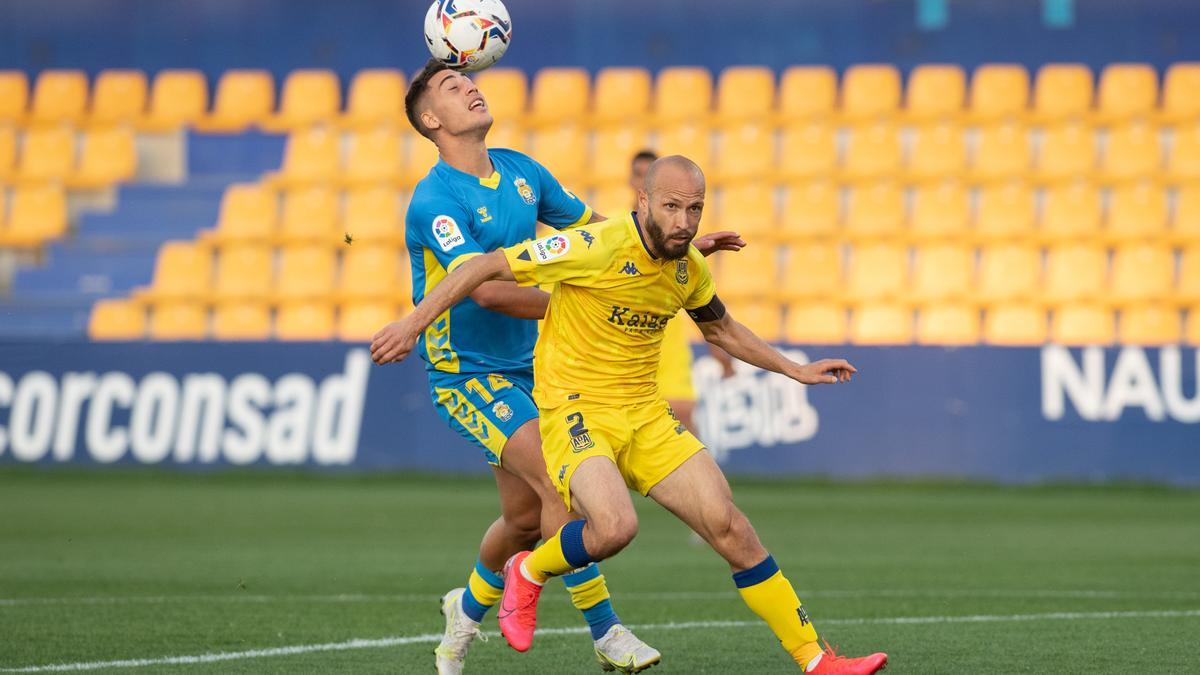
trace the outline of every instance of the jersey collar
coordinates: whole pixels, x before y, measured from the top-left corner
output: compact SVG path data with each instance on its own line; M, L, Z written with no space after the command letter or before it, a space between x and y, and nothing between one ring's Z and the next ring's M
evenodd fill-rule
M498 189L501 179L501 175L498 170L496 161L489 152L489 158L491 159L493 167L493 172L491 176L486 178L481 178L461 171L449 165L443 160L439 158L436 168L442 173L473 185L477 185L494 190Z
M659 258L653 254L648 245L643 232L636 212L631 212L631 220L632 226L638 237L644 251L652 260L658 262Z

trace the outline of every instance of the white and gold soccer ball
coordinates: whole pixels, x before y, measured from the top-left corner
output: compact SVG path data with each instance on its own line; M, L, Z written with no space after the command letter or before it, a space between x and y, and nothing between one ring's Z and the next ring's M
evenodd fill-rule
M469 72L482 70L495 64L505 53L511 40L512 28L507 9L500 0L435 0L427 12L424 30L426 43L433 57L455 70Z

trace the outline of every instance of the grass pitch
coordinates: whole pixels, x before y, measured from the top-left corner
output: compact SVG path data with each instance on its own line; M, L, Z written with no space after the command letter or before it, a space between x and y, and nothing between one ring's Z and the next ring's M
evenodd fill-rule
M313 672L382 673L433 672L433 638L442 628L436 597L465 581L481 532L497 511L495 489L489 480L427 477L313 477L272 474L169 475L158 473L67 473L0 470L0 669L146 659L142 665L98 666L93 672L282 673ZM848 654L886 649L892 658L889 673L1195 673L1200 628L1200 492L1150 487L1007 487L927 484L845 484L743 481L734 484L736 498L802 596L822 636ZM643 529L631 548L603 565L620 616L665 655L656 673L797 673L769 632L739 601L724 564L709 549L690 543L687 530L650 502L638 500ZM541 636L527 655L513 653L498 636L472 648L467 673L598 673L582 623L560 584L552 582L541 604L542 627L568 629ZM233 653L227 660L165 662L166 658ZM708 621L736 622L725 626L664 626ZM307 651L313 645L336 645L337 650Z

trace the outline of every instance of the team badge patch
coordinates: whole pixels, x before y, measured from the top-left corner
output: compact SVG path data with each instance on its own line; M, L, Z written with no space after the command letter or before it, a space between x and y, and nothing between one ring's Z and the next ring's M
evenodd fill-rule
M505 422L511 420L513 416L513 412L510 406L503 401L499 401L493 406L492 410L494 414L500 421Z
M571 439L573 451L577 453L591 448L595 445L585 424L582 413L572 413L566 417L566 421L572 424L568 430Z
M456 222L452 217L445 215L439 215L434 219L432 227L433 233L438 243L442 250L447 252L464 243L465 239L460 230Z
M492 216L488 214L488 210L486 206L477 209L477 212L481 217L480 223L484 223L488 222L492 220Z
M568 252L570 247L570 240L565 236L560 234L550 236L533 242L534 254L539 262L546 262L562 256Z
M514 183L520 195L527 205L534 205L536 202L536 198L532 189L523 178L516 178Z
M676 272L675 277L678 284L685 285L689 282L688 264L688 260L676 260Z

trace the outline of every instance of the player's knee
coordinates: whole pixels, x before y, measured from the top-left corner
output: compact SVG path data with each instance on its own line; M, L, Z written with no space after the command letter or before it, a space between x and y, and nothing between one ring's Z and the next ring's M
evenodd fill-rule
M614 512L594 520L589 519L589 527L593 528L594 540L588 543L589 554L596 559L603 559L616 554L631 543L638 533L638 525L636 513L631 509L627 512Z
M705 521L710 535L710 540L730 546L737 546L755 535L748 520L730 500L726 502L714 505L707 513Z
M512 539L526 547L530 547L541 538L541 526L540 515L536 510L531 512L524 512L510 517L506 515L506 525Z

